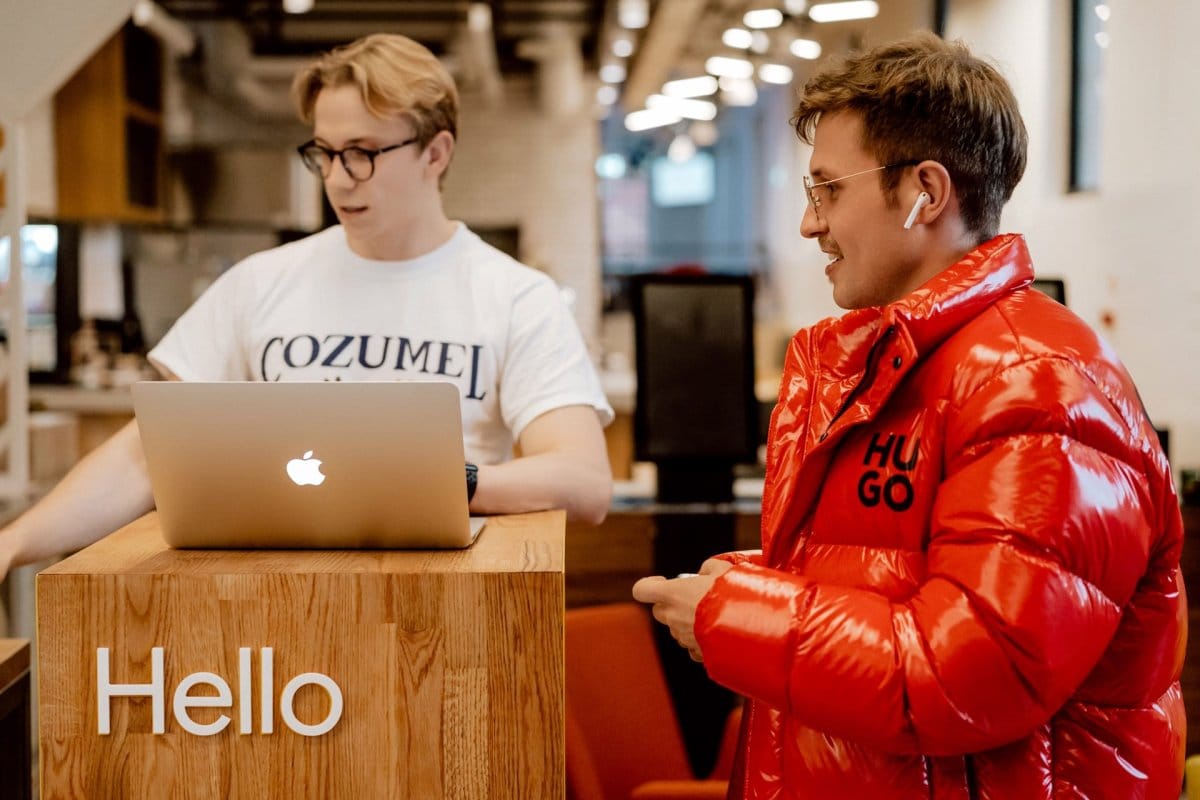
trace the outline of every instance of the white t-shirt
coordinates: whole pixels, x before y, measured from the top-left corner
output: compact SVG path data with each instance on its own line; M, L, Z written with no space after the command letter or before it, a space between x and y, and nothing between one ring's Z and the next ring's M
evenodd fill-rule
M529 422L544 412L570 405L592 405L605 426L613 416L576 325L553 280L494 249L460 223L450 241L422 257L405 261L374 261L351 252L342 227L335 226L308 238L247 257L225 273L187 310L149 355L151 362L185 380L224 381L344 381L447 380L456 384L461 394L466 458L479 463L498 463L510 459L513 442Z

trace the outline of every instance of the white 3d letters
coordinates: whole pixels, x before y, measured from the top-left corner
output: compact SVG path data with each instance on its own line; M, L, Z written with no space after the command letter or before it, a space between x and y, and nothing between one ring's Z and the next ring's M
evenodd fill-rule
M333 729L340 720L344 704L340 687L329 676L315 672L307 672L294 677L285 685L279 700L279 713L286 726L295 733L310 737L323 735ZM152 704L152 730L154 734L165 734L165 683L164 650L161 646L151 649L151 683L114 683L111 675L109 648L97 648L96 674L98 731L102 736L111 734L111 706L113 697L150 697ZM211 723L201 724L192 719L189 709L194 707L232 708L234 699L229 682L212 672L197 672L185 676L174 691L172 707L176 723L192 735L209 736L219 733L229 726L231 716L222 713ZM243 647L238 649L238 733L253 734L252 649ZM260 718L259 734L273 734L275 703L272 648L266 647L260 649L261 673L259 706ZM300 689L309 684L322 687L330 698L329 711L324 719L314 724L302 723L294 713L294 699ZM190 690L201 684L214 688L217 694L192 695Z
M109 675L109 648L97 648L97 680L98 728L101 735L110 735L110 699L114 696L150 696L152 700L152 729L154 734L161 734L165 733L164 671L163 648L152 648L152 678L150 684L112 684Z

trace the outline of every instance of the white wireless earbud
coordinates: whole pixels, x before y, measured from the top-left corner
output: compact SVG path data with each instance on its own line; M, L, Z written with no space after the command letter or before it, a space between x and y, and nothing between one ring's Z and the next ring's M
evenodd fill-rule
M927 192L921 191L918 196L903 226L907 230L911 228L915 221L918 214L923 207L931 201L930 195Z

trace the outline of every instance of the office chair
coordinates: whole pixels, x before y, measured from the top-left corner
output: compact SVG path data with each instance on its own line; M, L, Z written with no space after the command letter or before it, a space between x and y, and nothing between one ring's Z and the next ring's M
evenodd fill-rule
M700 780L692 772L655 645L649 611L636 604L624 603L567 610L565 623L566 727L567 800L724 800L737 737L740 712L736 710L727 721L716 768L708 780Z

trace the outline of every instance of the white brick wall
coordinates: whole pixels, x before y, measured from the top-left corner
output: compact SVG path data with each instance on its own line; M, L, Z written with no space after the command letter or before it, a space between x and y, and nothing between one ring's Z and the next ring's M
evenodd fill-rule
M1200 77L1192 36L1200 25L1200 5L1193 0L1146 0L1136 3L1115 3L1107 29L1111 37L1103 79L1100 190L1067 195L1070 52L1069 3L1047 4L1042 0L989 0L951 13L949 34L966 39L977 51L994 57L1013 84L1030 134L1030 156L1026 174L1004 214L1002 229L1025 232L1039 272L1066 277L1069 305L1108 339L1132 372L1153 422L1171 428L1171 459L1175 469L1200 467L1200 327L1197 323L1200 283L1195 254L1200 250L1200 154L1195 145L1200 116L1195 90Z
M585 337L596 353L600 308L600 259L598 229L599 214L593 164L599 153L599 128L590 108L568 116L550 116L538 107L533 79L507 80L504 99L498 108L487 108L477 96L463 95L457 148L444 188L446 214L469 224L489 226L516 225L520 227L520 260L548 273L562 286L576 291L575 314Z

